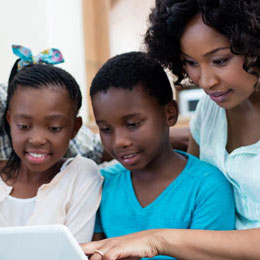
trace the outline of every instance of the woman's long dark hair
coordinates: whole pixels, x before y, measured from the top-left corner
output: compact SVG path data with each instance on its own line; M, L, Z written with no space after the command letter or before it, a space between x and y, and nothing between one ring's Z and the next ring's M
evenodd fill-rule
M155 8L153 8L149 17L150 25L145 36L145 41L148 53L159 61L164 67L169 69L177 78L175 84L180 84L183 79L187 77L180 58L180 38L187 23L193 16L200 13L202 16L204 23L211 27L228 38L230 42L231 51L235 54L245 56L245 61L243 67L247 72L257 76L258 80L255 86L260 87L260 82L259 77L253 69L253 67L260 67L260 43L259 39L260 31L260 0L156 0Z

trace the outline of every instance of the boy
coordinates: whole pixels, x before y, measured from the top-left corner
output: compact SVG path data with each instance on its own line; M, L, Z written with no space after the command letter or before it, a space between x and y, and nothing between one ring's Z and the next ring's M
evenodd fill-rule
M95 119L100 131L101 140L106 151L121 163L102 170L102 174L105 178L103 188L102 200L96 224L94 239L113 237L149 229L161 228L196 229L229 230L234 229L235 221L235 213L232 189L225 177L214 167L189 154L172 149L169 139L169 128L176 123L178 115L177 105L173 98L172 90L166 74L160 65L142 52L131 52L116 56L107 61L101 68L93 80L90 91ZM96 253L103 254L98 251Z

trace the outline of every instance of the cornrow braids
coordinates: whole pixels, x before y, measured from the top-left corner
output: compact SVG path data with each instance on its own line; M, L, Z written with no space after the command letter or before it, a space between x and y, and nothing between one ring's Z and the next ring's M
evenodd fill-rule
M54 85L55 88L62 88L67 90L72 101L75 105L75 116L76 116L81 106L82 102L82 97L80 89L78 84L76 81L69 73L62 69L48 64L34 64L26 66L19 71L17 71L17 65L19 61L18 59L14 65L11 71L8 83L7 98L6 108L3 117L4 127L9 139L12 147L12 140L10 132L10 127L7 121L6 116L9 106L11 100L17 88L31 88L38 89ZM15 152L13 148L6 165L2 170L0 174L2 177L4 172L6 178L8 179L17 177L18 172L20 167L20 159Z

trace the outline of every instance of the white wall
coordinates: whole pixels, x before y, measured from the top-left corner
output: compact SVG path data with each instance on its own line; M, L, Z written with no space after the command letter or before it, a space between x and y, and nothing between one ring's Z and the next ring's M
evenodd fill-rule
M10 71L17 57L12 52L11 45L14 44L24 45L32 50L33 55L37 55L40 51L53 47L61 50L65 59L65 63L58 65L72 74L75 78L81 87L83 98L83 106L81 110L81 114L85 120L87 117L86 94L86 81L84 55L83 28L82 23L82 6L81 0L0 0L0 66L1 70L0 77L0 83L7 83Z
M65 59L65 64L57 65L65 69L73 75L81 87L83 98L83 106L81 110L81 114L86 122L88 112L86 102L87 91L86 88L86 70L84 58L84 46L82 8L82 0L0 0L0 83L6 83L8 79L10 71L17 57L12 53L11 44L19 44L30 48L35 56L41 51L53 47L61 50ZM118 0L111 10L110 15L110 49L111 56L124 52L143 49L143 36L146 30L148 15L152 6L154 5L154 0Z
M149 15L151 11L155 4L155 0L117 0L111 9L109 18L110 20L110 52L111 56L125 52L134 51L145 51L144 36L147 29L149 25ZM173 78L172 74L166 71L171 83L173 82ZM174 93L175 91L174 87L173 89Z
M147 22L149 13L151 9L154 5L155 0L117 0L110 12L110 42L111 56L125 52L132 51L139 51L144 49L143 38L147 28Z

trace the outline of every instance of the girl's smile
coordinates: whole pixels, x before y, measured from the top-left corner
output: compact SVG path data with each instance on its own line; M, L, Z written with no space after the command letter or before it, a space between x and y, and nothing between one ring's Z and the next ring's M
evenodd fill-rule
M28 172L45 172L58 162L63 156L66 153L69 141L74 136L75 124L76 119L74 105L70 98L67 89L53 86L47 86L37 89L30 87L18 87L11 99L7 116L10 127L13 147L16 153L21 158L21 170Z
M31 163L42 163L47 159L50 154L46 153L39 153L25 152L25 155L30 162L31 160Z

